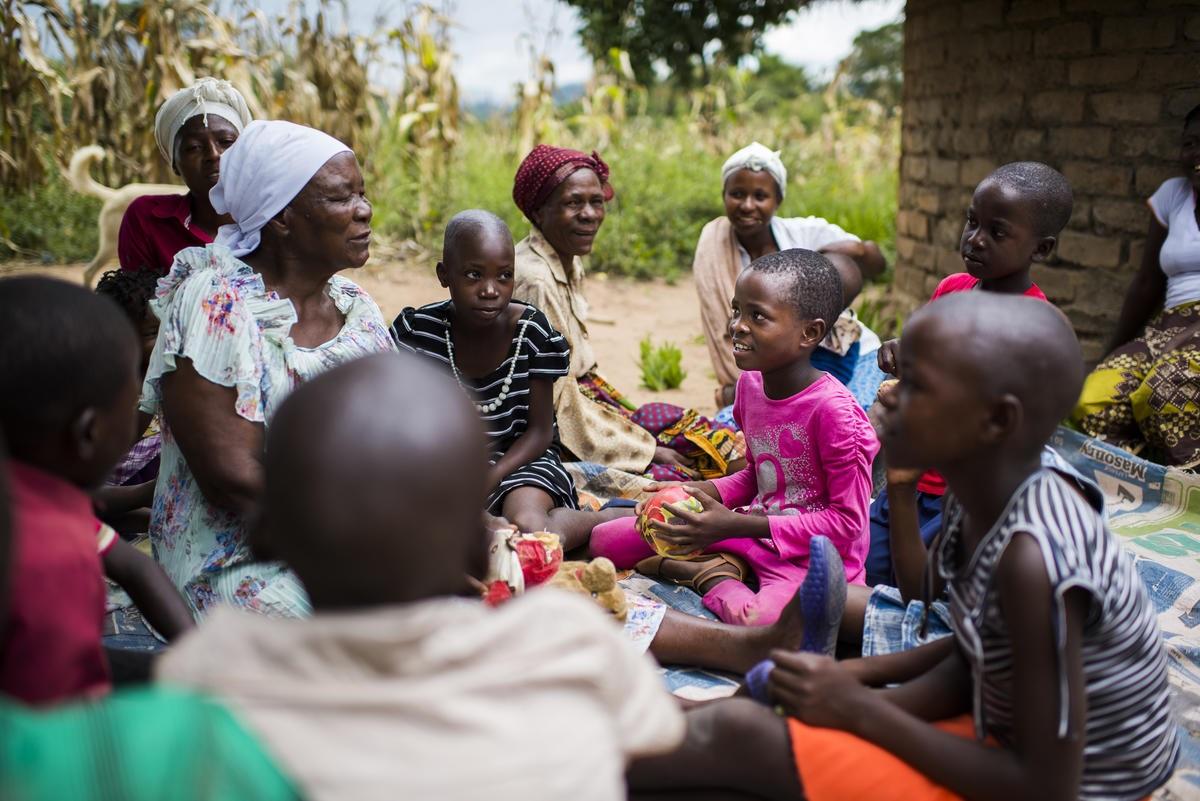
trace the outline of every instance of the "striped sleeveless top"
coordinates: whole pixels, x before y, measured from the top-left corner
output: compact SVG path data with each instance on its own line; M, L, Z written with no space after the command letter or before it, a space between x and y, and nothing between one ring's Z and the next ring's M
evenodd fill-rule
M1003 744L1013 743L1013 663L1011 643L994 590L995 569L1015 533L1031 534L1040 546L1053 592L1052 602L1059 632L1065 624L1065 593L1080 587L1091 597L1081 648L1087 710L1080 799L1142 799L1168 779L1178 758L1180 746L1170 708L1166 655L1154 611L1132 558L1108 529L1103 517L1053 470L1044 468L1030 476L1014 494L1004 512L960 570L958 563L964 510L950 493L946 497L944 529L931 556L948 589L953 631L973 672L975 728L979 738L990 735ZM1069 717L1063 641L1058 637L1058 737L1066 737Z

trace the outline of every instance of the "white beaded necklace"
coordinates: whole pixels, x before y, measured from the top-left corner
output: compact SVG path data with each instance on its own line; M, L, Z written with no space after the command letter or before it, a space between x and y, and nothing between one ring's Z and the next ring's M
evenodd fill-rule
M483 414L488 414L499 408L507 397L512 382L512 378L520 353L529 320L520 320L516 344L507 375L502 382L500 394L493 401L482 404L476 403L475 405L478 411ZM470 390L464 382L455 362L449 322L447 321L445 333L445 339L450 365L455 379L464 390Z

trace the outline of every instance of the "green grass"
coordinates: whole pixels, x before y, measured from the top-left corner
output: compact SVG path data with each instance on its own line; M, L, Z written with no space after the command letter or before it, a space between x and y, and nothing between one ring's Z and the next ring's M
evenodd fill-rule
M97 216L102 204L97 198L76 194L63 178L56 176L31 193L19 192L0 194L0 258L33 258L48 263L87 261L94 257L98 242Z
M770 116L747 116L721 125L719 140L698 131L695 124L682 117L634 116L621 124L614 140L601 154L612 168L611 181L616 193L589 264L589 270L625 276L674 280L690 271L699 231L708 221L722 214L720 168L725 158L737 148L755 139L781 149L789 171L788 193L778 213L787 216L819 215L862 237L879 243L891 262L894 258L894 227L898 180L898 127L895 121L848 123L841 112L830 112L815 125L780 107ZM412 156L397 142L383 142L361 151L378 232L393 239L412 238L439 253L444 223L455 211L485 207L507 220L517 241L528 233L529 224L511 202L512 179L522 154L515 153L515 136L509 120L465 121L448 173L433 186L421 183ZM32 194L0 196L0 233L29 255L51 262L89 260L95 251L98 200L77 195L57 176ZM590 152L594 145L586 132L577 130L560 143ZM14 256L13 250L0 243L0 258ZM423 216L417 212L423 204L430 210Z
M648 336L647 337L640 342L640 355L639 366L641 370L642 386L652 391L679 388L687 374L682 367L682 351L672 343L668 342L656 347Z

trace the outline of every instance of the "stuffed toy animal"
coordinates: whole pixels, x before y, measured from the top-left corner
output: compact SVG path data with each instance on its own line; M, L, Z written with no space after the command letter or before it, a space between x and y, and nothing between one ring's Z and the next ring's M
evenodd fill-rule
M624 589L617 583L616 568L608 558L599 557L589 562L581 561L563 562L555 576L549 581L548 586L558 587L587 595L621 622L625 622L628 611L628 603Z
M615 565L604 557L589 562L577 561L563 563L562 550L558 536L552 532L519 533L511 528L494 531L490 547L488 575L481 588L485 602L494 607L533 587L545 584L587 595L621 622L627 616L627 602L624 591L617 583Z

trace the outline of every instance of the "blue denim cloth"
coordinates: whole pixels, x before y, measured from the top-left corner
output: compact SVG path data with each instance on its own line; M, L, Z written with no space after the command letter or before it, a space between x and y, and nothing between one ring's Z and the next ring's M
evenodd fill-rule
M890 548L890 506L886 486L880 493L870 507L870 544L866 562L866 582L868 586L895 584ZM940 529L942 520L942 496L917 491L918 522L922 541L927 546Z
M925 638L920 637L921 620L924 612L924 604L917 599L904 604L897 588L881 585L874 588L865 612L862 650L863 657L884 655L906 651L936 639L951 635L949 607L945 600L935 600L931 605Z

